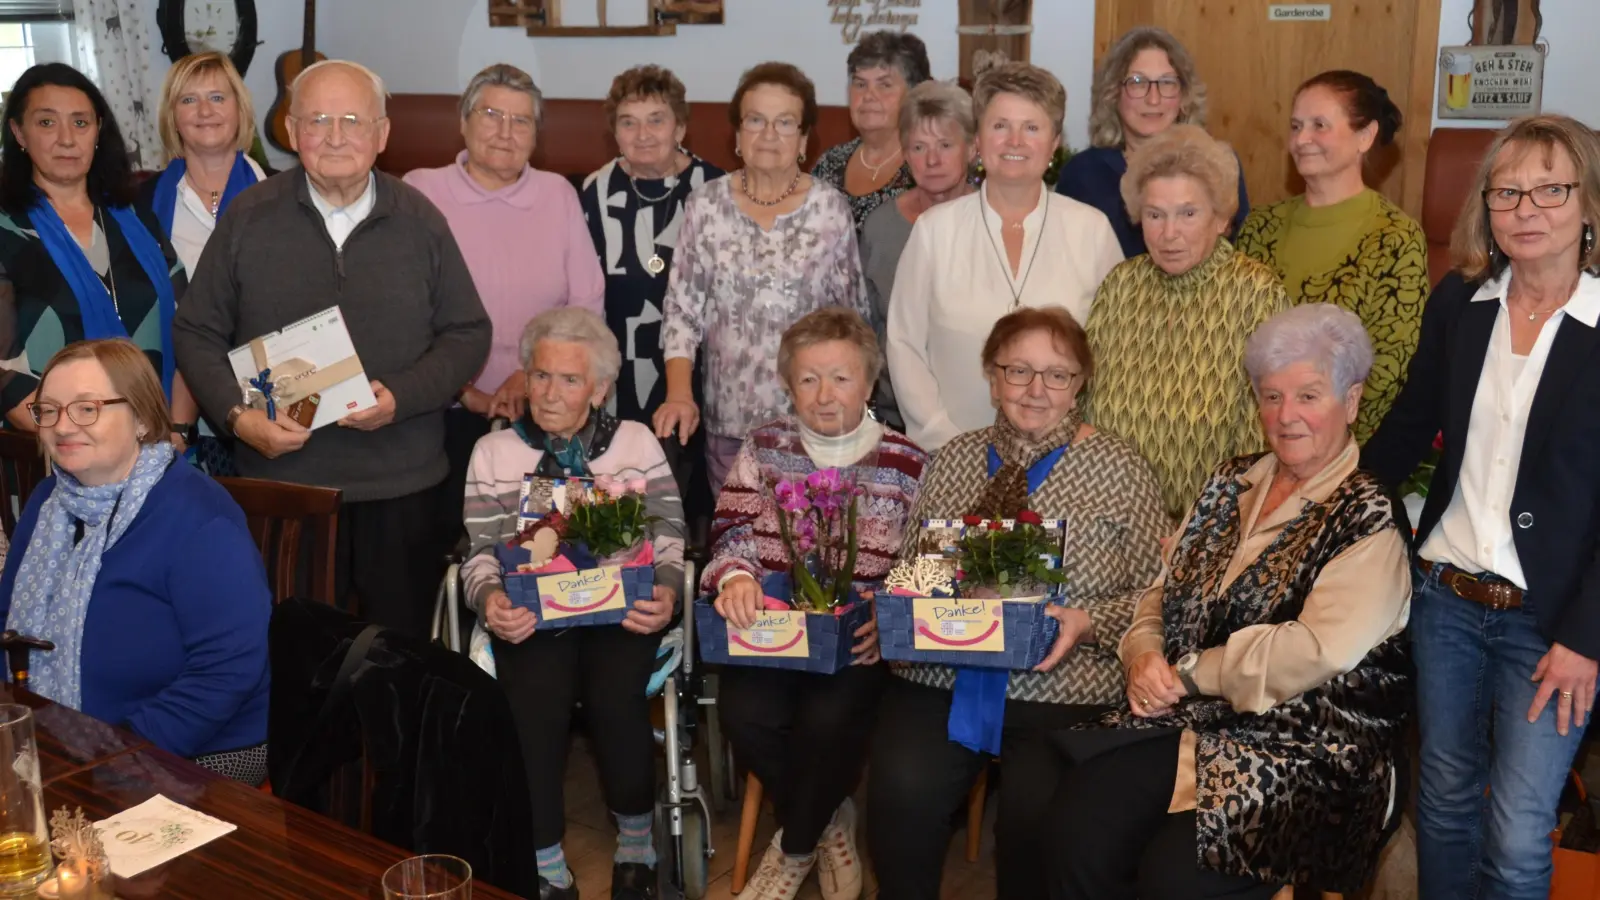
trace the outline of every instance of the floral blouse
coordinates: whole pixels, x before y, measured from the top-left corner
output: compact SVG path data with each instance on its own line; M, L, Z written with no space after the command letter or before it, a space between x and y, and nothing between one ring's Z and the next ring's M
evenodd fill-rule
M902 162L894 178L877 191L858 196L849 194L845 189L846 170L850 159L857 151L863 141L859 138L831 147L819 157L812 171L813 177L829 183L844 195L849 204L856 229L859 233L867 217L879 206L915 185L908 163Z
M703 414L708 433L739 439L751 428L789 412L789 401L776 368L780 337L792 323L809 312L830 305L849 306L871 322L850 208L842 193L815 177L801 207L778 218L770 231L765 231L737 207L733 176L723 176L695 191L688 199L665 301L664 358L695 358L703 343L705 408Z

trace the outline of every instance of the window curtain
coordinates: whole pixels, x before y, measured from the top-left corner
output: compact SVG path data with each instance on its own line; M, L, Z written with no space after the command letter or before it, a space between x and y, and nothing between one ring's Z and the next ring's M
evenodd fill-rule
M148 0L73 0L79 55L87 75L103 92L127 145L135 169L157 169L165 163L158 127L158 100L151 78L155 49L153 45L155 3Z

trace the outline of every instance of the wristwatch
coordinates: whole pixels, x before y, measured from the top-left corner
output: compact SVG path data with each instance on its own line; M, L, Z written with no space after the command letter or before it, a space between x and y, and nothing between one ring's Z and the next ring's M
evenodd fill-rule
M1199 661L1199 655L1193 651L1179 658L1174 667L1177 675L1187 692L1191 696L1197 696L1201 693L1193 677Z
M199 436L198 422L173 422L171 428L171 433L182 438L186 445L194 446Z

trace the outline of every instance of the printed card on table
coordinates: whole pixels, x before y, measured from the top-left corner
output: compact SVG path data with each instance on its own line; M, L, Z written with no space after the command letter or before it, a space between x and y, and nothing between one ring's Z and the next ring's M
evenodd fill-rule
M297 401L316 397L315 414L308 427L318 430L356 412L375 406L377 401L352 342L340 309L331 307L228 352L230 366L250 404L265 408L265 403L249 382L269 369L278 416L286 416Z
M160 794L120 814L96 823L114 874L123 878L130 878L236 830L236 826L176 803Z
M915 649L966 652L1000 652L1005 650L1003 619L1004 601L997 599L967 599L919 597L911 599L915 627L913 645Z
M577 477L567 478L554 478L530 474L525 475L519 495L519 507L518 526L520 530L554 512L566 515L577 502L591 500L595 491L593 479Z
M542 618L548 621L620 609L626 604L626 595L619 565L539 576L538 585Z
M727 625L729 655L735 657L762 657L807 658L810 654L805 612L796 610L784 611L762 611L750 629L738 629L731 624Z

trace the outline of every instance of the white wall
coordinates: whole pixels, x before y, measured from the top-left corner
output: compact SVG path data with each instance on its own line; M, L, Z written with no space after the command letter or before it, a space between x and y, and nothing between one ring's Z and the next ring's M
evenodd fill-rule
M1549 46L1544 75L1543 111L1570 115L1594 127L1600 128L1600 80L1595 76L1593 52L1600 41L1600 0L1543 0L1541 7L1543 18L1541 41ZM1472 38L1468 17L1474 5L1473 0L1442 0L1439 46L1464 45ZM1441 120L1435 114L1434 127L1495 127L1502 123L1468 120Z

